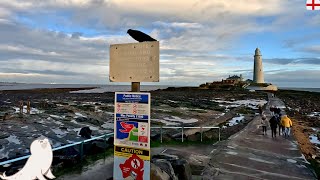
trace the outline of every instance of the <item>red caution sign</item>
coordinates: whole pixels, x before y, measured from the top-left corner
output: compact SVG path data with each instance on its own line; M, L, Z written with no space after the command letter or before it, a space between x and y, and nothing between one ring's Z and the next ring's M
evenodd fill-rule
M119 165L122 172L123 179L124 178L126 178L130 176L133 171L135 175L136 173L136 180L143 180L143 176L144 170L142 170L144 167L144 161L141 159L135 154L133 154L130 158L125 161L124 164L121 164Z

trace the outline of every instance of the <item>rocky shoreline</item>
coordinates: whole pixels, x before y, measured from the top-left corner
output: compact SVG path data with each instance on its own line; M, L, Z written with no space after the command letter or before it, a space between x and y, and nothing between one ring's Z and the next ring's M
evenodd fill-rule
M38 89L36 90L8 91L1 91L0 102L0 113L1 119L7 113L5 120L0 121L0 162L9 159L29 154L29 147L32 140L42 135L49 138L53 147L57 147L86 139L78 134L82 127L89 127L92 131L92 136L96 136L110 132L113 132L114 93L89 93L85 94L77 93L69 93L79 89ZM223 137L227 137L237 131L241 126L249 121L258 111L258 104L262 105L266 103L266 93L260 92L253 92L234 90L221 90L217 91L188 88L169 88L165 90L151 91L152 106L151 110L152 126L197 126L219 126L223 129L221 133ZM74 149L69 149L68 152L61 151L54 154L56 160L80 155L79 149ZM27 101L29 98L31 102L31 113L19 115L18 102L21 100ZM199 139L199 133L195 132L190 132L186 138L191 141ZM163 132L171 138L176 139L173 135L180 132L169 130ZM105 149L104 142L94 142L94 148ZM208 132L206 138L215 138L217 133L212 130L212 133ZM0 172L7 171L11 167L0 167ZM156 130L151 132L154 137L160 132ZM92 144L89 143L87 152L91 152Z
M295 91L291 90L281 90L276 93L276 96L283 100L286 105L286 110L289 116L293 121L293 133L299 144L301 151L309 162L310 162L318 177L320 177L320 100L320 93L318 92Z

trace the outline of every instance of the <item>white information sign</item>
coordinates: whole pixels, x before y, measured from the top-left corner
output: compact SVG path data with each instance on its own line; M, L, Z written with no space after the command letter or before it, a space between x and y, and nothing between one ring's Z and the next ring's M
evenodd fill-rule
M122 92L115 92L115 99L114 132L114 179L125 179L129 177L138 180L150 180L150 103L150 93Z
M116 44L110 45L110 57L109 74L109 78L111 82L159 82L159 41L154 41L152 42L131 43L125 44Z

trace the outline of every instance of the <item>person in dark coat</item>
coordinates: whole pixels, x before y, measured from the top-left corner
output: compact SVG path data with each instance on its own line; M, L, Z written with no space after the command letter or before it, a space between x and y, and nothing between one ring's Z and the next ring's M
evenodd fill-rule
M278 107L276 107L275 112L276 114L280 115L281 111L282 110Z
M280 136L282 132L283 135L284 131L284 128L281 123L281 118L282 114L281 113L275 117L277 117L277 119L279 130L279 136Z
M279 122L278 124L278 120L276 116L277 115L273 115L271 119L269 121L270 126L272 134L272 139L273 137L276 138L276 130L278 126Z

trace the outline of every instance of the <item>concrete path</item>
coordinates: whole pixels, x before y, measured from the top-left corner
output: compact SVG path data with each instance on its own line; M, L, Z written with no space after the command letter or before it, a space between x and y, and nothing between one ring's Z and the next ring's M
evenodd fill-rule
M256 116L253 121L249 123L247 127L240 132L232 136L228 140L217 145L211 153L211 159L207 171L203 174L206 179L238 179L236 180L245 179L288 179L292 180L297 179L316 179L312 172L307 168L308 164L304 157L299 150L297 143L292 137L286 139L281 136L274 139L271 136L271 131L268 126L267 136L262 134L262 127L260 127L260 117ZM284 106L283 102L280 99L269 96L269 102L266 109L269 109L270 105ZM270 111L266 110L269 120L271 115Z

